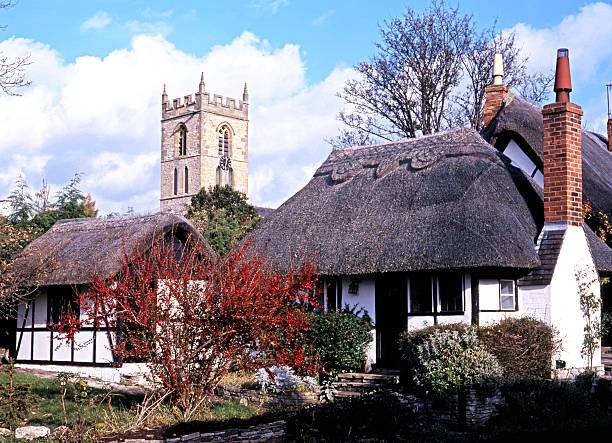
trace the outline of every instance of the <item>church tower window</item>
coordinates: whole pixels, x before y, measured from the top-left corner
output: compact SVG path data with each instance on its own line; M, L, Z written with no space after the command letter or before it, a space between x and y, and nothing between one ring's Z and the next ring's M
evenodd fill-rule
M216 186L221 186L221 168L218 166L216 169Z
M176 195L178 194L178 172L176 168L174 168L174 172L173 181L174 181L173 186L173 194Z
M185 166L184 171L184 191L185 193L189 193L189 171L187 166Z
M187 130L185 126L181 124L176 134L177 139L176 143L177 143L178 156L185 156L187 153Z
M218 144L219 156L223 156L228 157L231 155L231 136L230 129L227 125L223 125L219 130L218 139Z
M233 180L233 170L230 166L227 170L227 176L226 185L232 187L232 189L234 185Z

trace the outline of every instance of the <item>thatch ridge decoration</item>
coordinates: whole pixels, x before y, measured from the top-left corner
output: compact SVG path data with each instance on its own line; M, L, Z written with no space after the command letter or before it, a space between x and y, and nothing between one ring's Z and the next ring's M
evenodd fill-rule
M247 239L275 265L281 269L301 256L314 261L321 275L365 274L380 272L481 268L532 269L540 264L535 248L535 241L541 227L542 212L541 191L537 184L471 129L457 129L420 138L363 147L334 150L317 170L309 183L277 209L273 215L263 221Z

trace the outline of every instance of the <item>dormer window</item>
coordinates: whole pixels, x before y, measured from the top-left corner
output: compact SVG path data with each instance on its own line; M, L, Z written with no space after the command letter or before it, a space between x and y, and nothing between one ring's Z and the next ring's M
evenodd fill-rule
M219 156L230 157L231 141L231 134L230 129L227 125L223 125L219 130L218 137L218 150Z
M187 153L187 128L181 124L178 129L175 136L176 137L175 142L176 142L177 152L179 156L185 156Z
M509 139L507 146L501 151L511 160L511 164L521 169L528 175L534 179L542 188L543 186L543 175L540 167L538 167L536 159L531 155L518 143L513 139Z

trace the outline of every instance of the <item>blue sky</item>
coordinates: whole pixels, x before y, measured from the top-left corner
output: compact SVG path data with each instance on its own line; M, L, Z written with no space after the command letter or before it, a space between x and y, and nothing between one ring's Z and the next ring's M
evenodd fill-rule
M0 199L8 193L17 174L24 174L33 187L39 186L43 176L56 188L76 172L84 172L83 188L91 193L103 212L125 212L129 206L140 212L155 211L159 194L159 95L162 83L167 83L170 97L196 92L199 71L205 69L208 89L238 98L243 80L249 82L252 104L250 198L254 204L277 206L303 185L330 150L323 138L335 135L338 125L334 117L343 106L334 95L354 73L350 67L373 54L373 44L378 38L378 23L401 14L407 5L420 10L430 2L262 0L228 1L64 1L22 0L13 8L0 12L0 22L8 25L0 34L0 51L8 55L31 54L33 64L27 69L32 85L19 97L0 97L0 116L5 124L0 129ZM574 100L584 106L586 126L602 130L605 114L605 91L602 85L611 78L612 7L609 3L577 1L528 1L498 2L467 0L460 2L461 10L473 13L477 22L483 27L497 20L498 28L515 31L533 72L554 68L554 48L570 46L575 89Z

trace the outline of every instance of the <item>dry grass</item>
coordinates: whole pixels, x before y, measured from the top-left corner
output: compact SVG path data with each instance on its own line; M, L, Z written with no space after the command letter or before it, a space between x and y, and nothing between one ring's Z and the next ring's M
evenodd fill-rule
M250 372L240 371L233 371L235 372L230 372L225 376L221 382L222 385L229 386L237 388L250 389L256 387L256 381L255 374Z

